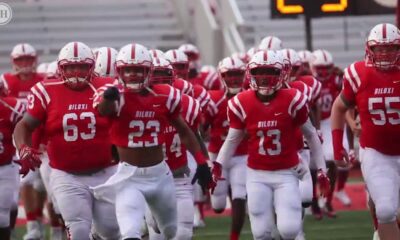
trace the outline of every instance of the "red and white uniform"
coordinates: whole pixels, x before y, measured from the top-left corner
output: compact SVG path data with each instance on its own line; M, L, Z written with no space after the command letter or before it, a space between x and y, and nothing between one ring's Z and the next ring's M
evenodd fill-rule
M173 80L172 86L177 89L181 92L181 93L189 95L192 95L193 87L193 85L189 82L185 80L180 78L177 78Z
M18 192L18 179L19 177L17 164L12 164L12 159L15 154L15 148L12 141L12 136L14 128L17 122L22 116L26 106L15 98L9 97L0 97L0 138L0 183L2 187L2 191L0 193L0 228L8 227L10 223L10 219L9 215L15 201L14 197Z
M19 79L18 75L10 73L5 73L0 76L0 80L4 85L5 88L8 93L8 96L15 97L21 99L26 99L30 92L31 87L35 85L35 84L44 80L45 79L45 75L43 74L35 73L33 78L29 80L23 80Z
M321 91L322 84L316 79L313 76L309 75L303 75L298 78L297 81L301 81L305 83L310 87L312 91L311 98L309 101L313 104L315 104L318 99L319 99Z
M363 176L366 182L369 193L376 206L376 210L379 223L386 223L395 221L399 202L398 197L400 186L400 150L399 146L400 136L400 80L400 71L396 70L390 71L380 71L373 67L366 66L365 61L360 61L352 64L345 69L344 82L341 94L342 99L348 104L357 106L360 118L360 123L363 130L360 137L360 159Z
M50 160L50 167L68 172L78 172L104 168L111 165L111 144L109 138L108 129L110 125L109 119L99 116L92 106L91 98L93 95L93 91L89 86L82 91L74 91L67 87L60 80L49 80L35 85L31 90L31 95L28 96L28 114L44 123L45 127L45 133L48 138L48 144L47 148ZM107 78L94 78L91 83L96 88L113 81Z
M196 78L192 79L191 82L194 85L200 85L206 89L209 90L219 90L223 89L223 85L221 81L218 76L218 72L216 71L203 71L199 73L199 74Z
M229 184L232 192L232 199L246 199L246 186L245 188L246 179L247 148L247 141L243 140L237 148L234 155L230 161L229 165L224 166L223 171L224 180L219 181L217 186L211 196L211 201L213 208L218 210L226 208L226 202ZM206 123L210 124L210 139L208 147L209 154L212 161L215 161L220 150L227 135L229 127L229 123L226 111L227 111L229 98L228 99L224 90L214 90L209 92L211 98L205 115Z
M340 83L340 77L334 74L330 78L326 80L321 82L322 86L321 87L320 96L317 102L317 104L320 110L320 119L321 117L320 125L320 129L322 134L323 140L324 140L322 144L325 161L333 161L334 157L332 143L331 126L331 122L330 118L332 106L336 98L339 94L341 88ZM347 136L345 134L344 139L344 144L347 150L348 146Z
M156 165L148 167L137 167L126 163L122 158L118 170L104 185L96 187L95 191L99 198L106 197L109 193L114 195L118 223L121 233L123 239L128 238L141 238L141 229L142 223L145 213L145 206L147 202L162 233L171 234L172 228L176 230L177 215L176 208L176 195L173 177L168 165L163 161ZM151 91L147 94L143 95L127 90L122 93L118 106L117 116L111 118L112 122L111 135L112 142L118 147L131 148L142 148L159 146L164 144L166 140L164 132L168 122L179 117L181 109L181 95L178 90L168 85L158 84L151 87Z
M275 97L272 101L265 105L257 99L255 91L250 90L240 93L228 102L228 115L230 122L230 127L237 129L245 129L248 133L249 137L248 144L248 154L249 152L248 166L253 169L275 171L273 170L287 169L295 166L300 162L297 153L298 147L293 140L293 134L308 118L307 97L303 95L298 91L294 89L282 89L276 93Z
M206 89L203 87L199 85L194 85L193 87L193 91L191 95L192 97L198 101L199 101L201 107L204 113L206 111L208 102L210 101L210 96Z
M108 119L100 116L94 109L92 105L92 99L95 89L107 83L111 83L113 79L95 77L85 89L79 91L75 91L67 87L63 81L57 80L46 80L35 85L28 96L28 107L27 114L42 122L46 136L48 140L47 150L49 158L49 164L52 169L49 178L53 196L59 208L67 227L74 230L72 238L74 239L81 233L91 232L92 220L98 234L109 238L118 237L119 233L113 204L94 199L92 187L102 184L115 172L116 167L112 166L111 145L109 134L110 123Z
M164 132L165 138L165 147L166 145L165 153L166 161L171 170L173 171L183 167L187 167L187 155L186 148L181 142L179 135L176 130L172 125L168 124L167 125ZM181 115L184 120L193 131L197 131L200 123L200 115L201 111L199 102L193 98L187 95L182 94L181 99Z
M301 176L297 169L304 169L299 162L298 147L293 138L294 132L308 120L308 108L307 97L295 89L281 89L276 91L273 99L264 103L257 98L256 91L250 90L239 93L228 102L228 115L230 123L230 129L226 140L222 147L217 159L219 163L225 164L232 152L231 144L237 144L239 140L237 134L243 138L246 131L248 138L248 166L246 174L246 185L249 214L253 236L258 239L266 239L271 238L272 227L270 223L274 221L274 210L276 214L277 227L283 238L294 239L301 229L301 196L299 188L299 180ZM288 194L292 197L287 198Z

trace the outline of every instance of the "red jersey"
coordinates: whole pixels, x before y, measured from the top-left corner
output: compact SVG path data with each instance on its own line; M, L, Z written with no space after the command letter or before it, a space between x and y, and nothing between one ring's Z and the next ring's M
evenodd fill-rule
M198 101L199 101L201 107L204 113L206 111L208 102L210 101L210 96L206 89L203 87L199 85L195 85L194 84L193 89L191 96Z
M360 61L352 64L345 69L343 88L341 94L342 99L350 105L356 105L359 113L361 127L363 130L360 137L360 145L364 148L372 148L384 154L391 155L400 155L400 149L399 145L400 141L400 71L386 72L379 71L374 67L366 66L364 61Z
M0 119L1 117L0 126L0 165L10 164L15 153L15 148L13 144L12 136L13 134L14 128L17 122L22 116L25 109L25 104L15 98L11 97L0 97Z
M182 93L185 94L192 95L193 87L193 85L189 82L185 80L180 78L175 78L172 84L172 86L177 89Z
M218 76L218 72L216 71L203 71L205 72L200 72L200 74L195 78L191 80L191 83L194 85L199 85L203 87L207 90L219 90L223 89L223 85Z
M206 122L210 124L210 139L208 147L209 152L217 154L222 146L226 138L229 128L229 123L227 115L228 99L223 90L214 90L209 92L210 96L210 100L207 111L205 114ZM247 154L247 143L244 139L237 148L235 154L235 156Z
M339 94L341 87L340 82L341 82L338 76L337 75L333 75L328 79L326 80L321 82L322 84L321 89L320 96L318 100L318 104L320 108L321 114L321 120L327 119L330 118L332 106L334 101Z
M301 81L293 81L288 84L290 88L293 88L299 90L304 96L308 96L307 97L309 105L311 105L312 93L312 88L308 86L308 85ZM297 129L295 134L295 138L297 143L298 149L300 150L304 148L304 142L303 135L300 129Z
M38 83L31 89L31 93L28 97L28 108L27 113L44 124L45 134L48 140L47 149L50 161L49 164L53 168L69 172L75 172L88 171L106 167L111 165L111 144L109 138L109 131L110 123L108 119L99 115L92 105L92 99L94 92L92 88L97 88L114 80L107 78L94 77L91 81L92 86L79 91L75 91L69 88L61 80L47 80Z
M187 165L187 154L186 147L182 144L178 133L175 128L170 124L168 122L164 132L165 136L165 153L166 161L172 171L182 167ZM181 115L184 120L193 131L197 131L200 121L200 104L193 98L187 95L183 94L181 97L181 109L182 107Z
M249 90L240 93L233 98L228 103L228 115L231 128L241 129L246 131L249 136L248 143L248 166L253 169L270 170L274 170L287 169L295 166L299 163L298 148L295 141L293 141L293 134L301 125L305 123L308 117L308 110L307 97L302 94L296 89L281 89L276 92L275 97L268 103L261 102L257 97L255 91Z
M320 95L322 84L312 76L310 75L305 75L298 77L296 81L301 81L308 85L310 88L311 86L311 99L309 99L310 103L311 104L315 104L318 99L320 96Z
M44 80L46 75L42 74L36 73L32 79L28 80L23 80L19 79L18 74L6 73L0 76L0 81L2 81L7 92L8 92L8 96L15 97L21 99L26 99L30 92L31 87L35 85L35 84Z
M119 147L137 148L142 147L151 147L161 145L165 142L165 136L163 133L165 129L167 121L178 117L181 109L181 95L178 90L168 85L162 84L158 84L151 87L152 91L145 95L129 91L122 93L118 108L117 117L110 118L112 119L111 135L112 143Z

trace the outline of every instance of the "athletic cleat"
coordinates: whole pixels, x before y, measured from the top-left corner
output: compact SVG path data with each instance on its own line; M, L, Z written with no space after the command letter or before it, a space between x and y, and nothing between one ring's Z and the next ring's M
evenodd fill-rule
M23 240L40 240L43 238L39 222L37 221L29 221L26 226L27 226L27 233L24 235Z
M326 216L328 216L330 218L336 218L337 216L337 215L333 208L331 203L326 203L325 206L324 212Z
M306 240L304 231L302 231L296 236L295 240Z
M380 240L380 238L377 230L375 230L373 235L373 239L371 240Z
M316 220L321 220L323 217L321 209L319 206L318 201L317 199L313 199L313 201L311 207L312 214Z
M335 192L334 196L344 205L346 206L350 206L351 204L351 200L347 194L344 190L340 190L342 191Z

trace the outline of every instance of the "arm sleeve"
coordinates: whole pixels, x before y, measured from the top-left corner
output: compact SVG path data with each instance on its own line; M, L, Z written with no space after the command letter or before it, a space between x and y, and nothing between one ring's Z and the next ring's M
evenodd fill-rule
M217 158L216 161L222 165L227 164L227 162L231 159L235 152L237 147L245 136L244 130L241 130L233 128L229 128L227 136L220 150Z
M322 146L321 141L320 141L316 130L309 119L301 126L301 130L304 136L305 137L310 148L311 156L311 161L316 165L318 169L322 169L325 173L326 171L326 166L322 151Z
M26 112L31 116L36 119L42 122L44 122L45 119L47 115L47 108L51 100L49 95L47 91L41 83L37 83L36 85L31 88L31 91L27 98L28 99L27 110Z

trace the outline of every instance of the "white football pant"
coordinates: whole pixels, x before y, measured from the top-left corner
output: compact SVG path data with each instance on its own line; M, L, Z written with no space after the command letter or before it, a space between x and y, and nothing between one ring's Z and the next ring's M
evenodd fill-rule
M92 226L92 221L96 235L103 239L112 240L117 240L120 236L115 213L115 206L111 203L94 198L92 187L102 184L107 181L108 178L114 174L116 170L116 166L111 166L93 174L87 175L75 175L56 169L52 169L50 175L50 184L52 193L58 205L59 209L72 240L89 240Z
M49 160L47 152L43 152L43 153L40 158L41 158L42 163L39 169L40 171L40 175L45 189L47 193L47 201L52 203L54 210L57 214L60 214L60 212L57 205L51 190L50 183L50 176L51 168L49 164Z
M246 199L246 173L247 155L242 155L240 156L234 156L229 162L226 167L224 166L222 174L223 180L218 181L218 183L211 197L211 202L213 209L218 210L223 210L226 206L226 202L228 194L229 186L231 187L232 196L232 200L237 199ZM210 159L211 161L215 161L217 154L209 153Z
M289 169L287 170L272 171L256 170L247 167L247 179L246 183L248 208L249 212L252 233L255 240L268 240L272 238L271 233L275 223L274 210L275 208L277 227L281 236L285 239L294 239L301 230L302 214L301 198L299 188L299 177L295 171Z
M322 133L323 142L322 144L323 150L323 154L326 162L327 161L333 161L334 159L333 147L331 129L331 122L330 118L322 120L321 119L320 125L320 129ZM346 131L345 132L343 138L343 145L346 151L348 152L348 143Z
M194 215L193 196L193 186L191 183L191 177L183 177L181 178L174 178L175 188L176 192L177 208L177 231L176 236L172 239L177 240L191 240L193 235L193 219ZM146 212L146 222L148 222L149 236L149 240L165 240L165 237L161 234L155 233L153 225L158 223L152 223L153 218L147 207Z
M302 204L303 203L310 203L312 202L313 194L313 186L311 174L309 170L310 162L310 150L306 149L303 149L299 151L299 156L300 160L308 169L307 173L305 174L303 178L299 180L299 186L301 197Z
M15 195L18 194L19 189L18 186L19 170L19 166L11 163L0 167L0 184L1 188L0 195L0 228L4 228L10 226L10 211L14 208L15 202Z
M383 154L371 148L360 148L360 154L359 154L361 165L362 174L367 186L370 195L375 205L377 218L379 223L389 223L396 220L397 210L399 206L400 176L400 156L391 156Z
M154 166L142 168L136 167L124 162L120 163L117 174L124 175L116 186L116 193L115 202L117 218L121 233L122 239L129 238L141 238L141 229L145 214L145 205L147 204L162 234L169 240L176 236L177 228L177 205L175 188L172 174L167 164L164 161Z

